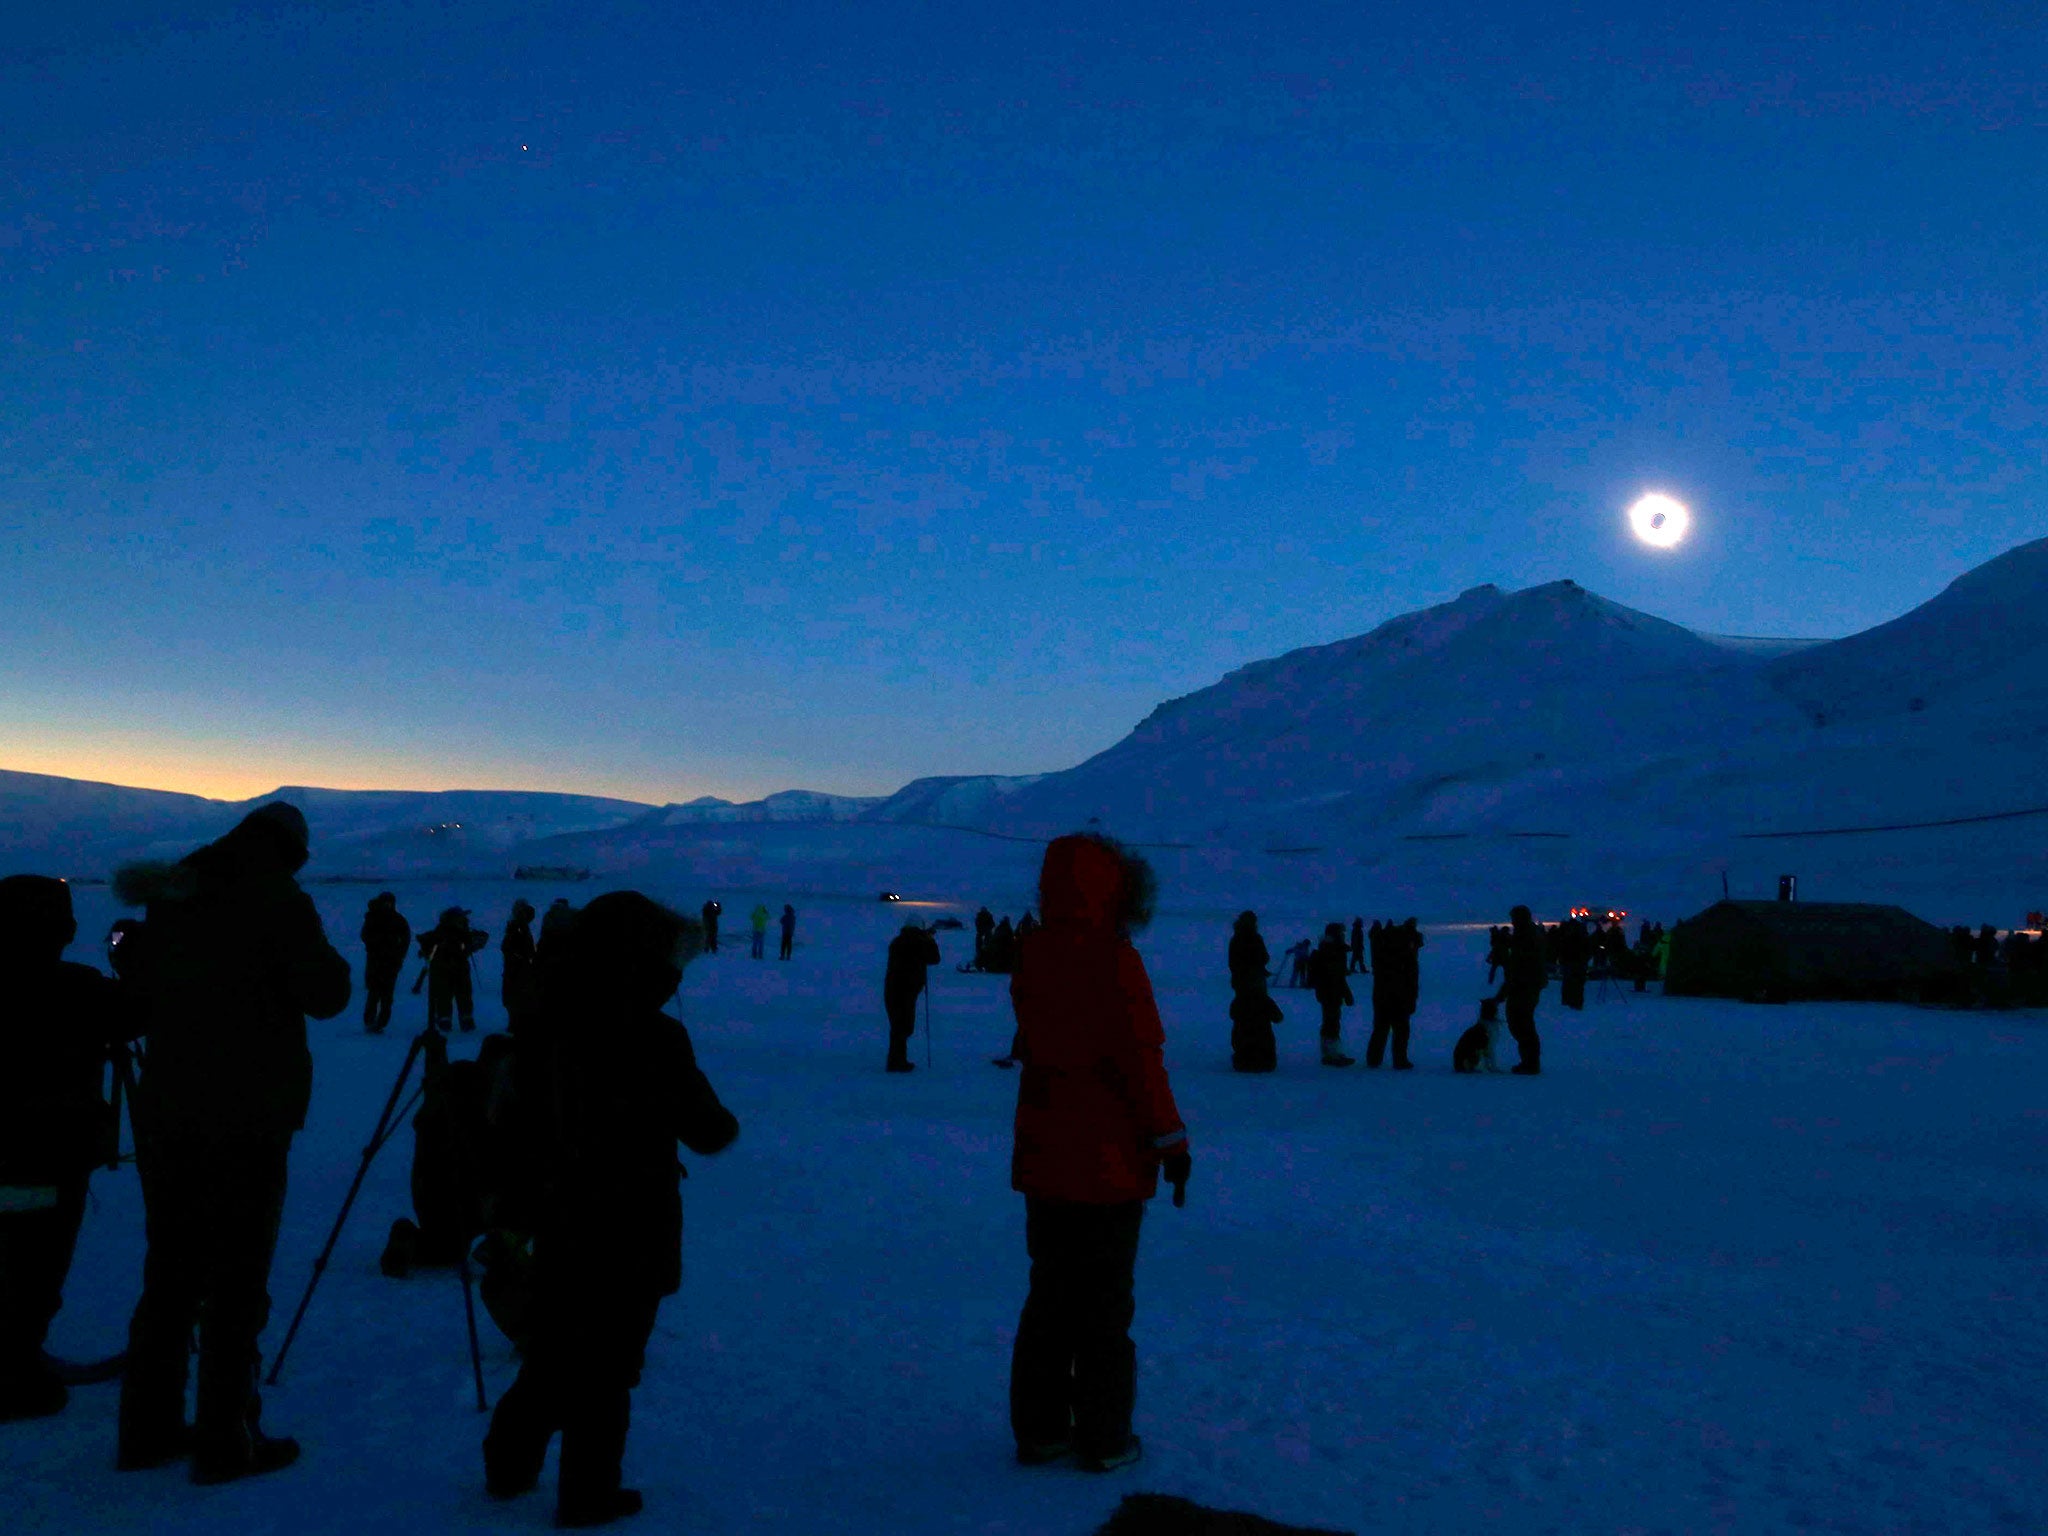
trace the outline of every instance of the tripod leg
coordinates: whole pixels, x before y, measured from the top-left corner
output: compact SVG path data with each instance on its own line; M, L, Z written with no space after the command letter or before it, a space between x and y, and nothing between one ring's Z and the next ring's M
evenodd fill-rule
M474 1306L470 1260L469 1242L465 1239L460 1265L460 1274L465 1310L469 1349L472 1365L478 1412L488 1411L480 1353L480 1348Z
M358 1168L324 1245L315 1260L310 1278L265 1381L267 1385L276 1385L288 1353L333 1251L374 1156L388 1138L387 1129L397 1109L405 1084L422 1049L425 1035L414 1038L372 1135L362 1154Z

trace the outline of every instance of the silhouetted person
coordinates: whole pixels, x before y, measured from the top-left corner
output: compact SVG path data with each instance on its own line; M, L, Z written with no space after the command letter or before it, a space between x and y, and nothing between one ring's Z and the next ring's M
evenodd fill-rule
M928 968L941 962L941 954L933 934L915 922L907 922L888 947L884 984L884 1000L889 1026L889 1042L886 1071L907 1073L914 1069L907 1056L907 1044L915 1028L917 1003L928 983Z
M1327 925L1322 942L1315 948L1308 960L1308 977L1322 1011L1320 1044L1322 1064L1335 1067L1349 1066L1353 1060L1341 1049L1341 1009L1355 1000L1348 983L1348 949L1342 924L1333 922Z
M1366 925L1361 917L1354 917L1350 930L1350 974L1363 974L1367 969Z
M1980 927L1973 943L1973 961L1978 968L1987 970L1996 965L1999 958L1998 932L1994 925L1986 923Z
M1489 928L1489 939L1487 957L1488 972L1487 985L1494 985L1501 967L1505 964L1511 928L1507 926L1494 926Z
M757 960L765 957L765 939L771 915L765 904L757 903L750 913L749 922L751 941L750 957Z
M559 933L566 933L568 924L573 920L574 908L566 897L558 897L551 901L549 908L541 917L541 927L536 949L537 963L540 950L548 943L549 939Z
M417 940L426 968L429 1026L446 1034L459 1015L460 1030L467 1033L475 1029L473 991L472 957L487 945L487 931L471 927L467 910L452 906L442 912L435 927Z
M719 919L722 912L722 905L715 900L707 900L700 909L703 928L703 946L706 953L714 953L718 952Z
M1526 905L1512 908L1510 930L1503 962L1505 975L1497 999L1504 1003L1507 1025L1519 1051L1519 1060L1512 1072L1523 1075L1536 1075L1540 1072L1541 1044L1535 1025L1536 1006L1547 981L1543 934Z
M1382 928L1373 996L1373 1024L1365 1058L1368 1069L1380 1067L1390 1038L1394 1070L1412 1070L1409 1049L1412 1017L1419 1003L1420 975L1419 952L1426 942L1415 919L1411 917L1398 926L1390 925Z
M1014 970L1016 955L1016 935L1011 919L1006 914L998 922L990 937L986 953L987 968L1001 974L1011 974Z
M975 937L974 966L978 969L986 969L986 952L989 940L995 929L995 917L984 904L976 913L973 924Z
M1309 960L1315 946L1311 939L1304 938L1286 952L1290 962L1289 987L1303 988L1309 985Z
M1556 929L1554 944L1559 973L1561 1005L1576 1010L1582 1010L1585 1002L1585 989L1593 947L1592 940L1583 921L1576 917L1567 917Z
M1028 908L1018 920L1014 932L1015 939L1020 945L1022 940L1038 930L1041 925Z
M1231 1044L1233 1069L1242 1072L1269 1072L1277 1067L1277 1045L1272 1026L1284 1016L1268 993L1269 952L1257 927L1256 913L1245 911L1236 919L1226 954L1233 993L1230 1015L1232 1021Z
M792 958L797 916L792 904L785 904L779 920L780 930L779 960L786 961Z
M364 1025L367 1033L382 1033L390 1021L395 990L411 945L412 933L409 923L397 909L395 893L381 892L369 902L359 935L366 952Z
M528 1024L539 1005L539 993L535 970L536 942L531 926L536 914L532 904L522 898L515 900L500 943L502 965L501 998L511 1032L518 1034Z
M546 1161L550 1173L536 1230L533 1310L520 1373L497 1405L484 1446L487 1489L496 1498L516 1497L537 1485L550 1437L561 1432L556 1523L577 1528L604 1524L641 1510L641 1494L621 1486L632 1387L638 1384L660 1301L680 1287L682 1220L677 1144L707 1156L730 1146L740 1129L700 1069L684 1025L662 1011L700 939L689 921L634 891L597 896L575 916L559 956L551 958L545 1036L553 1043Z
M49 1326L59 1310L83 1217L91 1170L114 1156L119 1134L118 1116L101 1091L106 1067L135 1031L123 989L96 969L61 958L77 932L70 891L62 879L24 874L0 879L0 1118L0 1421L48 1416L65 1407L69 1393L43 1352Z
M1095 835L1061 837L1047 848L1039 885L1044 924L1023 948L1010 989L1020 1035L1022 1067L1015 1123L1012 1186L1025 1196L1030 1285L1015 1337L1010 1382L1011 1420L1020 1463L1043 1464L1073 1453L1085 1469L1106 1471L1137 1461L1142 1447L1130 1429L1135 1401L1134 1275L1144 1203L1154 1195L1162 1166L1180 1201L1191 1169L1187 1138L1164 1068L1162 1027L1145 967L1129 937L1150 918L1152 875L1142 860Z
M148 1235L141 1296L131 1326L120 1408L119 1468L151 1468L190 1452L192 1480L210 1484L274 1470L297 1459L297 1443L263 1433L257 1392L258 1340L269 1314L268 1278L284 1200L290 1139L304 1125L313 1076L304 1020L333 1018L350 1000L350 967L327 941L316 908L293 879L308 857L305 817L292 805L275 801L252 812L227 834L172 866L135 866L116 877L122 899L147 904L145 964L136 980L146 1008L150 1052L132 1103ZM197 1401L189 1434L183 1417L188 1352L198 1328Z

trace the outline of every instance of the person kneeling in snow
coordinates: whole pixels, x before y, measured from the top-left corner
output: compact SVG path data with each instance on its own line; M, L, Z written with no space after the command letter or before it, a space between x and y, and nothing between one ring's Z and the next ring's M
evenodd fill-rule
M698 926L635 891L598 896L563 926L559 957L550 937L542 989L545 1033L552 1046L553 1124L546 1130L548 1181L534 1242L534 1308L521 1372L496 1409L484 1446L487 1488L492 1497L513 1498L535 1487L551 1435L562 1432L556 1523L574 1528L599 1525L640 1511L641 1495L620 1485L632 1387L637 1385L660 1300L680 1287L682 1218L676 1143L708 1156L732 1144L740 1128L698 1067L687 1030L661 1010L702 941Z
M1019 1462L1039 1465L1076 1452L1084 1469L1108 1471L1137 1461L1141 1444L1131 1432L1137 1356L1128 1332L1134 1313L1134 1270L1144 1203L1154 1195L1162 1165L1180 1204L1191 1167L1187 1138L1163 1065L1163 1030L1146 970L1128 935L1149 920L1154 880L1148 864L1107 838L1086 834L1058 838L1046 851L1039 885L1044 925L1023 944L1011 986L1022 1068L1015 1124L1012 1185L1026 1197L1026 1244L1031 1261L1030 1286L1015 1339L1010 1388L1011 1415Z

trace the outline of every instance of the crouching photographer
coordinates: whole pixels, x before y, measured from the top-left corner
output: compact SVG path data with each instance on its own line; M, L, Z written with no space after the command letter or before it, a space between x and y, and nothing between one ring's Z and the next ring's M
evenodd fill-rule
M571 1527L603 1524L641 1509L640 1493L620 1486L630 1404L660 1301L680 1287L682 1220L677 1143L707 1155L729 1146L740 1128L700 1070L684 1026L662 1011L703 939L699 926L636 892L597 897L540 948L541 1035L521 1038L526 1070L544 1072L549 1091L527 1097L544 1105L544 1170L533 1243L534 1299L522 1368L496 1409L484 1447L487 1489L496 1498L516 1497L535 1487L552 1433L562 1432L556 1522Z

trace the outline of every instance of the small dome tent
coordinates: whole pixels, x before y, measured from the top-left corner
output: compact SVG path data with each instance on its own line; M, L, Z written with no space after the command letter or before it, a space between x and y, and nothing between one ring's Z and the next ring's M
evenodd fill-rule
M1734 998L1749 1001L1892 1000L1937 994L1954 968L1947 936L1939 929L1894 905L1725 900L1673 928L1665 985L1666 995Z

